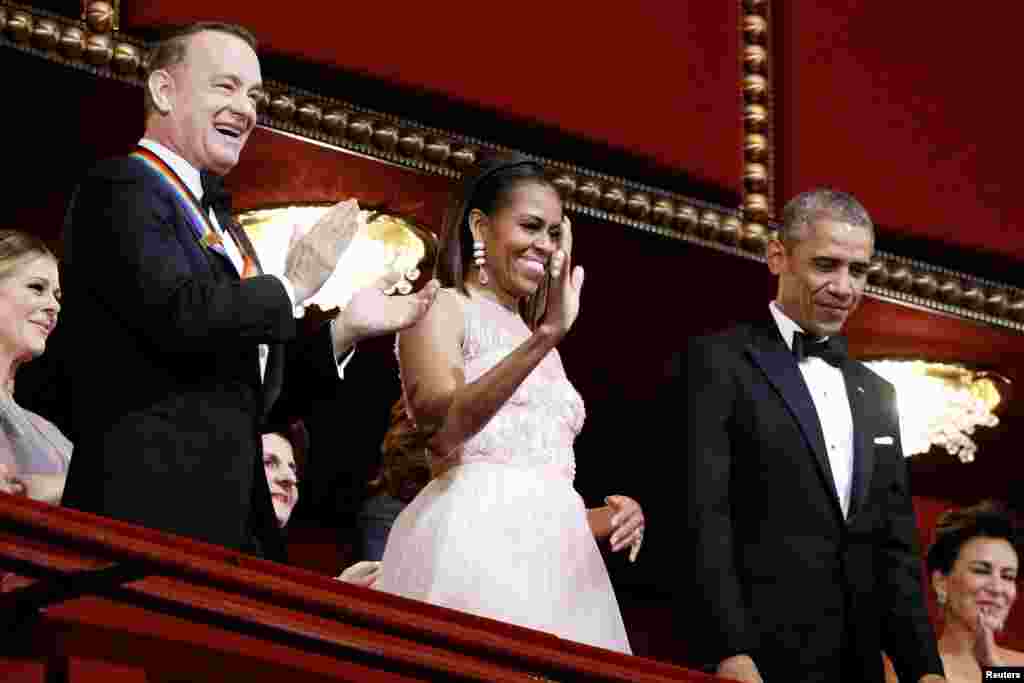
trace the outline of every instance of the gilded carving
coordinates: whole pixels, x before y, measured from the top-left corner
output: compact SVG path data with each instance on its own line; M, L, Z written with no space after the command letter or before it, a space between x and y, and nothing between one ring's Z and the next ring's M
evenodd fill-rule
M115 14L113 6L109 2L96 1L88 3L85 14L85 19L88 26L91 31L104 34L109 33L115 28L114 23Z
M772 166L770 4L767 0L740 0L744 13L741 29L744 41L740 82L744 131L743 201L740 209L722 207L561 162L541 159L570 210L754 260L763 260L763 249L775 226L771 221L773 173ZM355 147L362 153L451 177L474 165L479 158L501 148L299 90L285 84L269 82L259 102L261 124L344 147ZM129 36L115 34L118 3L89 2L81 23L0 0L0 47L5 46L109 78L137 84L148 57L147 45ZM963 317L1024 331L1024 291L884 253L878 253L869 270L869 292L879 298L926 307Z
M56 22L50 19L42 19L36 22L32 30L32 44L38 48L47 51L53 50L56 46L59 38L59 30Z
M17 11L12 14L8 20L7 25L7 32L16 43L25 43L31 38L34 21L32 17L29 13L22 11Z

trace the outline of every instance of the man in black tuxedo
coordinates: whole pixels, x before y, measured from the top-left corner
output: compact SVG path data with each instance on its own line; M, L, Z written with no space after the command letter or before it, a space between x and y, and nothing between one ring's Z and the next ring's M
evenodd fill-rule
M377 286L357 293L340 316L311 335L298 336L294 308L316 292L333 271L359 225L359 206L353 201L341 202L290 247L283 277L262 274L253 247L231 216L217 180L234 167L255 124L262 80L253 37L242 28L223 24L194 24L163 41L153 51L146 84L146 132L137 149L129 156L101 162L84 178L69 214L65 251L68 296L63 324L71 352L71 437L76 449L63 503L70 506L275 559L283 559L284 551L262 465L260 427L281 392L284 377L307 394L332 391L356 340L401 329L417 321L432 303L436 283L409 297L387 297Z
M694 592L686 617L709 639L701 648L718 674L746 682L883 682L882 650L891 657L902 682L941 681L943 672L924 602L907 466L902 454L895 393L890 384L845 354L845 343L838 333L861 300L874 247L874 230L867 212L852 196L828 190L816 190L798 196L786 206L780 235L766 246L769 269L779 277L777 295L759 320L690 342L677 386L685 417L686 517Z

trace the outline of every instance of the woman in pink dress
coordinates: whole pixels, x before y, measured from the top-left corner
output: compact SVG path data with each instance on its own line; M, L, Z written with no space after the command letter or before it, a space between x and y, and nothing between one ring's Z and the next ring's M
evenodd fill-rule
M588 510L573 486L575 470L573 443L585 420L584 402L566 378L556 346L571 328L579 311L583 269L572 265L572 233L560 197L538 164L520 156L493 161L466 182L448 220L437 272L442 288L433 307L420 323L399 335L398 350L406 406L418 429L428 433L435 477L399 516L390 532L376 589L552 633L559 637L630 653L627 636L597 540L608 538L613 552L629 548L633 560L642 542L644 518L640 505L626 496L609 496L604 507Z

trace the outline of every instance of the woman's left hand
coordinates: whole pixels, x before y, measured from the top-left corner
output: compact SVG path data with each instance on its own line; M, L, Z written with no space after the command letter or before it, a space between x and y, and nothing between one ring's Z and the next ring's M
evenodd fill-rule
M616 553L626 547L630 548L629 560L634 563L642 543L645 525L645 518L641 505L631 498L621 495L611 495L604 500L613 513L611 524L612 533L610 538L611 550Z

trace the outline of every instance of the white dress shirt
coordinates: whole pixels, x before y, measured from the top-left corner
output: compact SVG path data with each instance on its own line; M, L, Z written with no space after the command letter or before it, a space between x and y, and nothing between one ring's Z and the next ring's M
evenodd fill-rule
M158 142L143 137L138 144L154 153L174 171L198 200L201 201L204 194L201 182L201 173L182 157ZM244 269L244 259L240 249L229 232L222 229L214 212L211 208L209 215L211 223L221 238L230 261L240 275ZM304 314L303 307L296 302L294 286L286 277L271 274L281 282L290 301L294 317L299 318ZM268 344L259 344L260 377L264 380L269 353ZM338 364L339 377L344 379L344 370L354 353L354 346ZM331 321L332 329L335 322Z
M825 441L827 454L844 516L848 515L851 495L853 467L853 420L843 374L840 370L819 357L811 356L798 363L798 367L810 392L819 420ZM792 351L794 333L803 331L801 327L785 314L774 300L769 307L785 342Z

